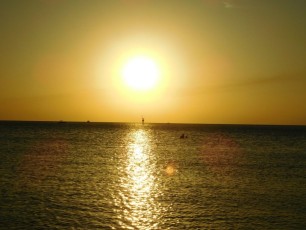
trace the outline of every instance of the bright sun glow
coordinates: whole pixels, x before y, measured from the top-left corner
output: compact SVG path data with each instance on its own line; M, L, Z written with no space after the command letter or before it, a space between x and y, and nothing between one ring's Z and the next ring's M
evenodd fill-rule
M128 61L124 66L122 72L122 76L124 81L127 86L135 90L140 90L144 91L152 89L157 85L160 75L159 67L157 65L153 60L147 57L143 56L139 56L128 60Z

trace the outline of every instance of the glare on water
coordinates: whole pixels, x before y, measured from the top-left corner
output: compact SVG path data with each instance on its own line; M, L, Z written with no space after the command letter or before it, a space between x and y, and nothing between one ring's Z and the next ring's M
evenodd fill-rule
M159 196L157 179L154 174L156 166L155 164L154 155L151 150L150 141L147 132L141 129L129 133L129 141L127 144L125 162L122 162L122 176L120 179L120 187L119 196L116 200L119 206L117 211L119 224L123 227L128 228L128 227L147 228L156 228L156 224L161 211L158 205L158 201L155 199Z

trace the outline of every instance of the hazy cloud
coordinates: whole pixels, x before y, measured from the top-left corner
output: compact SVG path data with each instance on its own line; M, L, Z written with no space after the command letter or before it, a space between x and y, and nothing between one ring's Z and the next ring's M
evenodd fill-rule
M224 1L223 3L225 8L231 9L229 8L234 8L234 6L231 2L227 1Z
M282 83L286 82L287 84L291 82L302 82L304 78L302 75L297 75L289 74L291 75L279 74L281 75L277 75L269 77L256 78L252 79L238 81L235 83L233 83L233 86L246 86L262 85L269 84Z
M227 1L223 1L222 3L225 8L230 9L239 9L246 8L246 2L248 1L242 0L225 0Z
M205 94L218 93L228 91L234 91L240 89L244 89L242 88L249 89L255 87L262 87L267 86L271 87L277 84L281 84L283 88L289 88L293 85L301 85L301 89L305 85L306 87L306 80L304 75L288 75L282 74L284 75L277 75L269 77L248 78L242 79L233 80L230 82L224 82L219 84L209 85L199 85L191 88L187 87L186 88L182 88L178 91L177 96L183 95L183 97L190 96L197 96Z

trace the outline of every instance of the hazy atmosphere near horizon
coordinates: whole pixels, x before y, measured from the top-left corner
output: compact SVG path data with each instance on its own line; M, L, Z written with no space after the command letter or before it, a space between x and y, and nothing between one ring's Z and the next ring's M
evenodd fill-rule
M1 27L0 46L1 51L0 72L0 120L41 120L137 122L144 116L147 122L257 124L281 124L306 125L306 1L302 0L166 0L35 0L11 0L0 2Z

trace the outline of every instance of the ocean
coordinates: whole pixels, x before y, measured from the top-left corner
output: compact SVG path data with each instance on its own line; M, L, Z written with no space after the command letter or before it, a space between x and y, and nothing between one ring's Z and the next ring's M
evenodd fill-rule
M0 229L306 229L306 126L211 125L187 124L138 124L130 123L14 122L2 121L0 125ZM183 133L185 138L179 138Z

